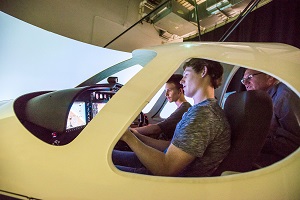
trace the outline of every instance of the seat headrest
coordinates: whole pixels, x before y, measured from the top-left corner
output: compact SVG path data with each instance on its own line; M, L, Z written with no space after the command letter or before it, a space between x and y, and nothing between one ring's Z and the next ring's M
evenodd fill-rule
M244 132L250 132L250 131L254 134L258 134L259 131L269 129L269 125L271 118L273 109L271 97L264 91L257 90L255 91L246 91L238 93L233 94L228 97L225 103L224 108L225 113L230 123L232 129L233 135L238 130L244 130Z

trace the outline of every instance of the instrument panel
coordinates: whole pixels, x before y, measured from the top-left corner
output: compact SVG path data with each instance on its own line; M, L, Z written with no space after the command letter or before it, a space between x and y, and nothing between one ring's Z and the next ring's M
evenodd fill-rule
M46 143L54 145L64 145L69 143L75 139L86 126L98 113L122 86L120 83L110 82L106 84L98 84L90 86L74 88L57 91L46 91L26 94L17 99L14 104L14 108L16 115L25 128L38 138Z

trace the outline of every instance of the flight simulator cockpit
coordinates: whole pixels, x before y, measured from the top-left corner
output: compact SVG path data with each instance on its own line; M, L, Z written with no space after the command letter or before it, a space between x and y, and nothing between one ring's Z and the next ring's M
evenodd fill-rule
M37 137L47 143L55 145L64 145L69 143L78 136L78 135L85 127L98 113L113 96L122 86L121 84L117 83L117 77L110 77L107 79L108 83L89 86L72 88L58 91L46 91L31 93L22 96L17 99L14 104L14 109L17 117L30 132Z

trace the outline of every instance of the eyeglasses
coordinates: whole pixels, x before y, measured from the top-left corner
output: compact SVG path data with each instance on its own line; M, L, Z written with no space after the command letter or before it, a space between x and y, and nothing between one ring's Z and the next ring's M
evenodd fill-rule
M262 72L254 74L252 74L249 75L245 78L241 79L241 83L245 85L245 83L249 81L256 75L262 74Z

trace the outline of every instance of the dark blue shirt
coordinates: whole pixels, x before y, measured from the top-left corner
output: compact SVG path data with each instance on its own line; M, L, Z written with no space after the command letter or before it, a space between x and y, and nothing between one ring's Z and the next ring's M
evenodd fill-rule
M285 157L297 149L300 145L300 100L298 96L290 89L283 83L280 83L270 88L268 92L272 99L273 103L273 115L271 123L270 132L264 149L272 149L273 153L274 153L280 156Z

